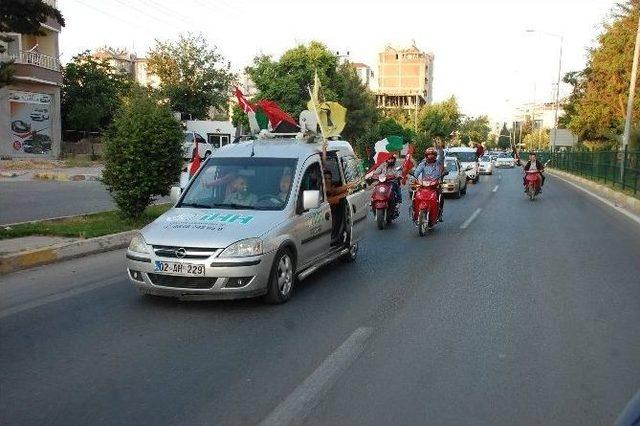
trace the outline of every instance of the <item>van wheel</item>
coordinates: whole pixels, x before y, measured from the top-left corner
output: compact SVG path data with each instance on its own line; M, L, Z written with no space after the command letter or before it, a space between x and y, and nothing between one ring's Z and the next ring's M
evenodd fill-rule
M341 260L344 262L349 263L353 262L357 259L358 251L359 248L357 243L352 245L351 245L349 249L349 252L341 257Z
M286 302L291 297L292 291L295 281L295 266L292 255L289 249L284 248L277 252L272 268L267 289L267 293L264 297L265 302L272 304L280 304Z

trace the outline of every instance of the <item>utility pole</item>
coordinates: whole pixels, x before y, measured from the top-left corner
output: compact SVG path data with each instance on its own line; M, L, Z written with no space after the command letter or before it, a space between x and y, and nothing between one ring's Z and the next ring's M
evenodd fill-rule
M640 17L639 19L637 33L636 37L634 55L630 82L628 99L626 113L625 125L622 144L624 149L626 149L628 145L630 137L632 116L633 114L633 106L637 74L638 64L640 52Z
M557 81L556 88L555 111L554 112L554 135L551 146L551 153L555 152L555 146L557 138L558 123L559 103L560 82L561 78L562 57L563 51L563 36L560 36L560 41L558 69Z

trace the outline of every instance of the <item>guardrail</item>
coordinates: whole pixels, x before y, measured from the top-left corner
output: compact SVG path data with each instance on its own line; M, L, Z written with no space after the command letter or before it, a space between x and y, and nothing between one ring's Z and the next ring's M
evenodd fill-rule
M537 158L544 163L547 159L551 159L551 165L558 169L596 181L602 182L616 188L631 192L635 197L640 197L640 151L631 151L627 149L618 151L572 151L551 153L547 152L537 152ZM528 153L524 152L521 155L522 160L526 161Z

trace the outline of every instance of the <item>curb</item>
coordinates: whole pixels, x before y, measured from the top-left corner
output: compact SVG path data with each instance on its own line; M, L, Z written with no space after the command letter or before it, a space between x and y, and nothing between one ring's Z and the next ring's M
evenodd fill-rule
M633 220L640 223L640 199L630 196L588 179L573 175L569 173L548 167L546 170L549 174L574 186L617 210Z
M43 172L41 173L34 173L33 178L35 180L44 180L67 181L100 181L100 175L84 174L78 174L72 175L61 173L51 173Z
M137 231L125 231L125 232L77 241L67 242L27 251L0 256L0 275L33 267L103 252L124 248L128 246L132 237Z

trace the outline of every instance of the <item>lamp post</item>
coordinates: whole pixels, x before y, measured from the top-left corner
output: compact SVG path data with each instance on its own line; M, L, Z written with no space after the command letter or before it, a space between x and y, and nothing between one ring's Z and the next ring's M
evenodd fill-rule
M557 34L534 30L535 29L529 29L525 32L532 33L538 33L553 37L559 38L559 50L558 69L556 87L555 100L554 123L554 136L552 140L551 149L552 154L555 150L555 144L557 137L558 122L559 106L559 95L561 75L562 64L563 44L563 36Z

